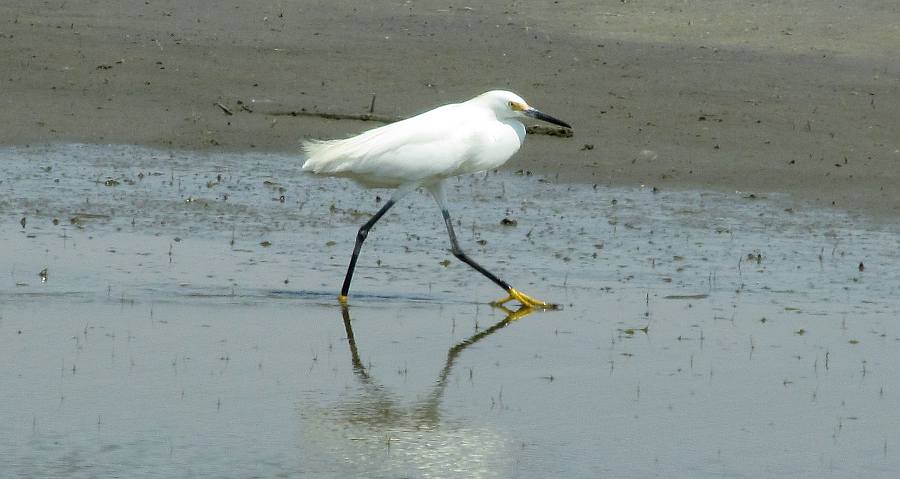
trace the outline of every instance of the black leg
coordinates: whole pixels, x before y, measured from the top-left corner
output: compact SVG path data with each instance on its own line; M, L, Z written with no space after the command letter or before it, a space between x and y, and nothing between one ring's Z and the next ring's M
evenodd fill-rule
M438 182L426 186L441 210L448 233L451 245L451 251L456 257L489 279L507 292L509 296L490 304L500 306L514 299L527 308L540 309L556 309L557 306L529 296L516 289L481 266L463 252L459 245L453 228L452 221L447 208L443 182Z
M451 218L448 211L442 208L441 212L447 228L451 246L451 251L457 258L470 266L509 293L511 288L510 285L480 265L463 252L457 241Z
M438 185L433 191L436 200L441 209L442 215L447 228L451 246L451 251L457 258L471 267L486 277L506 291L508 295L507 297L491 303L496 306L501 306L511 300L515 300L521 303L524 309L519 311L534 309L557 309L557 305L539 300L529 296L512 287L506 282L496 276L477 263L462 251L458 243L449 213L445 206L445 202L442 189Z
M358 232L355 245L341 291L340 296L341 301L346 301L348 294L352 277L362 245L367 236L370 229L395 203L395 199L391 198L385 204L371 219L361 226Z

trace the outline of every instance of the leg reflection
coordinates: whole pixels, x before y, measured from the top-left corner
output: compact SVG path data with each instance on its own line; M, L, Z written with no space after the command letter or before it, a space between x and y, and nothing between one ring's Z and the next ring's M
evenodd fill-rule
M384 406L390 405L396 407L395 401L371 398L380 403L381 409L377 416L383 419L411 420L412 425L435 425L439 420L439 406L455 361L464 350L478 342L490 336L514 322L527 316L536 310L527 306L512 310L498 305L497 309L507 314L504 318L491 326L457 343L448 350L444 365L438 376L430 393L411 409L412 414L406 414L400 411L385 411ZM383 388L375 382L364 365L360 357L356 339L352 327L352 319L347 305L341 305L341 312L344 325L354 373L369 392L377 392L377 396L382 396L386 393Z
M457 417L453 420L445 418L450 396L456 396L455 382L451 373L463 352L476 343L485 344L489 337L532 312L529 308L515 310L503 309L503 318L449 347L444 355L443 346L437 350L431 370L437 377L428 384L429 375L421 376L413 373L414 382L425 380L424 391L410 391L406 378L384 377L379 381L379 373L394 374L371 366L364 349L368 339L373 342L377 339L356 335L349 306L341 309L354 378L347 384L335 384L338 401L323 401L320 393L305 397L298 408L301 425L298 429L307 438L302 449L313 472L319 462L321 471L334 471L334 457L340 458L344 477L446 477L449 471L465 471L476 477L509 477L515 469L515 459L509 438L490 421L482 421L476 414L469 420ZM395 391L388 384L396 384L399 390ZM396 349L393 345L387 344L386 349ZM484 385L493 389L493 384Z

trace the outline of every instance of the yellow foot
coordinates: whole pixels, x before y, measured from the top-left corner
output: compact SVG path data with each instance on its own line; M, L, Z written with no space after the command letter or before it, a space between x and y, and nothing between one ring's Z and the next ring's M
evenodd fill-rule
M339 303L343 305L347 305L348 303L348 297L344 295L339 295L338 299Z
M490 303L495 306L501 306L510 301L515 300L519 302L523 306L535 309L547 310L558 309L558 306L554 304L545 302L529 296L511 287L508 291L509 295L507 297L497 301Z

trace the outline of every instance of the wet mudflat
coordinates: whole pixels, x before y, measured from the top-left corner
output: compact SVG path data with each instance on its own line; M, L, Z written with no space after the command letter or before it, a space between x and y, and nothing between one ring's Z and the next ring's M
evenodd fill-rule
M461 241L473 257L525 292L564 305L561 311L524 314L488 306L502 292L451 257L438 210L424 194L410 195L375 227L363 250L348 310L335 301L357 228L390 192L361 190L347 182L301 176L297 159L278 155L171 152L124 146L59 145L0 149L2 231L0 317L0 470L10 477L560 477L608 475L612 477L888 477L900 467L900 380L894 367L900 360L900 237L895 227L835 212L807 209L770 195L677 192L553 184L525 174L487 174L455 180L448 190Z

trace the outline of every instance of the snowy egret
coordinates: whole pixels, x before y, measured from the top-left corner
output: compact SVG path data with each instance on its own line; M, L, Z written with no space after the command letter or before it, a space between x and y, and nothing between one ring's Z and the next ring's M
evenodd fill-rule
M451 177L493 169L505 163L520 147L526 132L520 118L529 117L569 128L568 124L529 106L521 97L511 92L495 90L487 92L462 103L445 105L410 118L367 131L351 138L325 141L310 141L302 144L307 157L302 169L316 174L349 178L367 188L396 188L391 197L359 230L339 298L342 303L346 302L352 277L362 245L373 225L402 197L421 186L429 191L439 206L448 232L452 254L505 290L509 296L494 303L500 305L515 299L525 307L548 309L554 305L531 297L514 288L467 256L458 244L447 205L443 180Z

